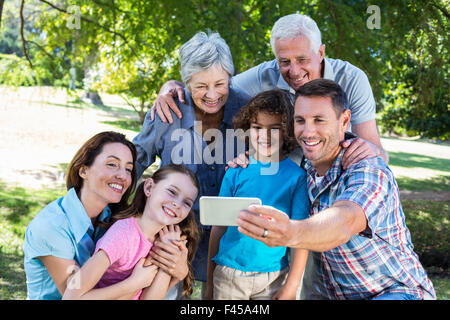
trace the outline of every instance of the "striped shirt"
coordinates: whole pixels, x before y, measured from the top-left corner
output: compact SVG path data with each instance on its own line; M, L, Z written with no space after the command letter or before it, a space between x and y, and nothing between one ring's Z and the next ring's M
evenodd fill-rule
M308 173L308 192L311 203L311 215L318 214L338 201L351 201L363 208L367 221L367 228L359 234L353 235L348 242L326 252L313 252L314 271L309 284L304 287L306 298L339 299L370 299L384 293L404 293L412 295L419 299L436 297L433 286L413 249L410 233L405 223L405 217L400 203L398 187L393 174L381 158L377 157L364 160L344 170L341 165L343 149L323 178L316 179L316 171L309 161L305 159L304 166Z

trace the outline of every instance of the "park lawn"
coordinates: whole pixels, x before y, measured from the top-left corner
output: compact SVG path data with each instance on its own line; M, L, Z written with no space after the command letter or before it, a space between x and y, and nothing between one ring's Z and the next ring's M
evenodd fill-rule
M26 298L26 291L25 276L23 268L23 259L22 244L26 227L35 215L48 203L65 194L64 185L58 188L27 189L21 187L9 186L0 181L0 300L9 299L14 299L18 300ZM405 200L403 205L407 219L407 224L411 231L416 251L425 258L425 262L434 262L439 255L448 255L449 219L449 211L450 201L439 202L415 200ZM435 266L424 264L434 284L439 299L450 300L450 280L447 274L442 274L442 269L439 265ZM193 298L200 298L198 285L195 287Z
M25 275L23 267L23 253L22 246L26 228L29 223L32 219L45 205L63 195L66 192L63 186L57 189L27 189L20 187L15 187L7 186L4 182L0 181L0 300L11 299L19 300L26 298L26 290Z

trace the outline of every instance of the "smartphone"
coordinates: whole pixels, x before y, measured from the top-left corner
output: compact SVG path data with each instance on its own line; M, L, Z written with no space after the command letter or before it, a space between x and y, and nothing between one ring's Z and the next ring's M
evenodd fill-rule
M262 205L260 198L237 197L221 197L203 196L199 198L200 217L200 221L203 225L226 226L237 226L237 219L241 210L247 210L250 205L255 204Z

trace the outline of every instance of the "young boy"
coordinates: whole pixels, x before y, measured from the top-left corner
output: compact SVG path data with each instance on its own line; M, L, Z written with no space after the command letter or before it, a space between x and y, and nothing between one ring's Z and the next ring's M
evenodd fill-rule
M247 168L229 168L224 176L219 196L228 197L259 197L263 204L272 206L287 213L291 219L306 219L310 212L310 204L308 200L305 171L290 159L287 155L296 145L293 130L292 106L286 93L280 90L270 90L258 94L233 118L234 129L249 130L250 163ZM306 250L298 249L292 251L290 269L287 247L270 247L239 232L236 227L213 226L211 233L209 248L207 298L221 300L243 300L296 299L296 293L301 280L308 253Z

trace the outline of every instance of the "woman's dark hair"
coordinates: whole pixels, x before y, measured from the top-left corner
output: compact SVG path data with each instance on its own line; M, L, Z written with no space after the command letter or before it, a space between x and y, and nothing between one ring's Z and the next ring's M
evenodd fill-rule
M80 169L84 166L90 167L94 162L96 158L103 150L104 145L111 143L120 143L128 147L131 152L133 160L133 166L131 174L132 178L132 182L122 197L119 203L112 203L108 205L113 213L125 209L128 205L128 200L130 196L134 191L137 182L135 165L137 157L137 152L133 143L126 139L125 135L116 132L108 131L106 132L102 132L95 135L85 142L72 159L67 170L66 182L67 190L73 187L78 194L82 187L84 179L79 174Z
M193 212L191 211L184 220L181 221L178 225L181 230L181 234L186 236L188 253L188 258L187 260L189 269L188 274L183 281L183 294L187 297L192 294L192 286L194 281L194 277L192 268L192 264L198 245L200 236L200 232ZM130 206L126 209L118 213L112 215L110 223L111 224L118 220L133 217L139 216L143 214L147 198L144 191L144 187L145 181L142 181L138 186L133 200ZM155 184L165 179L172 173L180 173L189 177L198 191L200 190L198 179L194 173L184 165L170 164L158 169L151 177Z
M276 89L261 92L250 100L247 105L242 108L233 118L233 128L236 130L241 129L245 132L250 129L250 125L256 121L258 114L262 112L272 115L279 115L281 119L284 143L281 151L285 154L289 153L294 149L297 144L294 133L293 107L291 103L287 92Z

